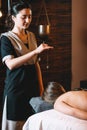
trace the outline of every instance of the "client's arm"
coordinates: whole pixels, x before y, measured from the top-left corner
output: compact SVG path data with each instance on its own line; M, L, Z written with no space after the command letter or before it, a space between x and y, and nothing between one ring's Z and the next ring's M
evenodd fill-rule
M73 116L77 118L87 120L87 111L84 111L75 107L73 107L74 105L74 101L76 105L77 100L73 100L74 97L73 96L71 93L66 93L64 94L57 99L54 104L54 109L61 112L71 116ZM69 102L70 100L70 104Z

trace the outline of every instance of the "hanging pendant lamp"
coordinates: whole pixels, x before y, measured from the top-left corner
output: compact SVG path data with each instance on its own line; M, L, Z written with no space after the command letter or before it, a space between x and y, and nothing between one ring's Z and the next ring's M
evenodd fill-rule
M44 44L44 42L48 44L48 40L49 38L48 37L50 33L50 29L51 25L50 24L48 15L45 2L46 1L42 0L41 10L40 10L38 18L36 24L38 27L38 33L39 37L42 41ZM47 50L46 53L46 71L48 74L49 67L50 69L49 62L49 50ZM39 19L42 14L41 15L42 11L41 13L42 9L44 9L45 13L44 15L46 16L45 22L43 19L43 24L40 24L41 20L40 22ZM41 61L41 57L39 57L39 61ZM48 77L46 77L47 79L48 81ZM45 18L45 17L44 16L44 18Z
M38 25L38 33L40 37L40 38L44 39L48 39L47 38L50 33L50 24L48 15L45 2L46 1L42 0L41 10L40 11L37 21L36 25ZM46 17L47 24L40 24L39 17L40 19L42 9L44 9Z

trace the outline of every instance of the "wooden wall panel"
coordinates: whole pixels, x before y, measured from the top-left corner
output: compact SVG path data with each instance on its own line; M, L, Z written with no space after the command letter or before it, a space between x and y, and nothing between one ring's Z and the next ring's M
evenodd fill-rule
M57 81L61 83L65 88L67 91L71 89L71 1L69 0L51 0L49 1L45 0L46 4L46 7L47 11L51 26L51 32L49 36L49 40L50 39L48 43L49 45L53 45L54 46L54 50L48 52L49 62L49 69L46 69L47 63L47 52L45 52L40 55L41 59L40 63L42 71L44 84L45 86L48 81ZM36 31L37 27L35 27L36 22L38 18L38 14L37 16L38 13L39 15L40 7L42 5L38 4L42 2L39 0L32 0L31 3L33 11L33 20L31 25L30 28L34 33L36 33L37 38L39 42L38 43L39 46L40 42L40 41L38 37L38 32ZM44 20L39 19L39 24L44 24ZM44 10L40 16L40 19L42 16L46 20L45 14L43 14Z

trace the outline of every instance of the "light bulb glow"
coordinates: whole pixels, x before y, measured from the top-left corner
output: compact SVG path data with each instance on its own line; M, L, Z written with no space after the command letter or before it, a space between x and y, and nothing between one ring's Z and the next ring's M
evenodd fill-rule
M2 13L0 9L0 17L2 17Z

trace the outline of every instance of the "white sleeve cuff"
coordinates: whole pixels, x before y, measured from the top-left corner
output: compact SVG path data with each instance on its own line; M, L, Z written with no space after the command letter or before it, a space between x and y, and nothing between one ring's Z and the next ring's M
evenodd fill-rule
M2 62L5 62L6 60L14 57L13 55L9 55L5 56L2 60Z

